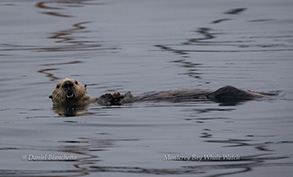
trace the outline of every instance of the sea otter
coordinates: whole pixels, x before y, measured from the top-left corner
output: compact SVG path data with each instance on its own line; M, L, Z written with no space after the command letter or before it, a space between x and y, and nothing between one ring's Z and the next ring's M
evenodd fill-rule
M82 106L97 102L99 104L103 106L120 105L127 103L139 102L146 101L166 101L175 102L192 101L211 100L216 102L225 103L235 103L247 100L252 100L262 98L267 96L264 94L248 90L249 91L242 90L232 86L227 86L220 88L216 90L202 89L185 89L175 90L159 91L147 92L137 96L133 96L129 91L125 94L115 93L114 94L108 93L103 95L99 97L93 97L89 96L86 90L86 86L74 79L66 78L58 83L55 88L53 92L49 97L52 99L53 105L56 109L61 106L70 107Z

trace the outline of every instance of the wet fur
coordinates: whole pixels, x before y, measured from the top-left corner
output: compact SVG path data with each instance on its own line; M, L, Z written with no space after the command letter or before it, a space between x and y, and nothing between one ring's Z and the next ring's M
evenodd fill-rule
M217 90L199 89L187 89L175 90L159 91L147 92L137 96L133 96L129 91L125 94L115 93L114 94L108 93L96 98L89 96L86 90L86 86L79 82L74 79L66 78L58 83L50 97L53 103L53 108L58 114L63 115L74 115L79 113L83 110L87 109L88 104L97 102L99 104L103 106L120 105L127 103L130 103L146 101L167 101L171 102L194 101L209 100L226 104L234 105L240 102L248 100L253 100L265 97L267 95L256 92L242 90L232 86L226 86L221 88Z
M54 106L63 105L82 105L91 103L96 102L96 99L92 97L89 96L86 90L86 86L79 82L74 79L66 78L58 83L55 88L50 97L52 100ZM63 86L66 81L67 83L67 81L71 82L74 85L69 89L65 89ZM74 96L75 97L71 99L67 99L67 96L69 92L73 94Z
M137 96L134 96L129 92L124 95L120 94L121 93L107 94L103 95L98 98L98 103L101 105L121 105L127 103L150 101L156 102L161 101L175 102L194 101L198 101L209 100L213 101L227 104L234 105L240 102L250 100L254 100L265 97L267 96L258 92L248 91L242 90L232 86L226 86L217 90L203 89L185 89L177 90L157 91L147 92Z

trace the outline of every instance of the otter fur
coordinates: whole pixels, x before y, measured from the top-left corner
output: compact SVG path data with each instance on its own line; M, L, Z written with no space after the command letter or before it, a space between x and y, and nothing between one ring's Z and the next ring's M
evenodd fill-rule
M242 90L232 86L226 86L216 90L206 89L183 89L177 90L157 91L147 92L137 96L134 96L129 92L123 95L119 93L112 94L108 93L99 97L97 102L101 105L121 105L127 103L150 101L158 102L159 101L177 102L192 101L205 101L209 100L225 104L226 105L230 104L231 105L236 104L243 101L251 100L255 100L260 98L267 97L267 95L260 93L248 90L249 91Z
M59 82L52 93L53 94L48 97L52 99L53 105L54 106L58 106L62 105L71 106L85 105L91 103L93 103L97 101L97 99L90 96L88 94L86 90L86 85L84 85L76 80L75 79L65 78L65 79Z
M169 101L174 102L191 101L210 100L223 103L227 102L231 102L235 103L247 100L252 100L262 98L267 96L261 93L250 91L242 90L232 86L226 86L221 88L217 90L201 89L187 89L175 90L159 91L147 92L137 96L133 96L129 91L125 94L115 93L114 94L108 93L96 98L89 96L86 90L86 86L74 79L66 78L58 83L50 97L53 103L53 107L64 106L77 106L86 105L97 102L99 104L103 106L117 105L121 105L127 103L139 102L146 101Z

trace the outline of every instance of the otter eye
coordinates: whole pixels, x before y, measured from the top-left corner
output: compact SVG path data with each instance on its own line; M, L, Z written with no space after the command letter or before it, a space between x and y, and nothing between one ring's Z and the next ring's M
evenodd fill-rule
M78 85L78 83L79 82L75 81L75 84Z
M55 86L57 87L55 88L60 88L60 84L59 84Z

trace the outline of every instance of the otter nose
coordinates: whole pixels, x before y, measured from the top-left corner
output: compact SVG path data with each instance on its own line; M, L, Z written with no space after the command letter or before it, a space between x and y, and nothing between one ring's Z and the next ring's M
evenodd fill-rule
M65 81L62 86L63 88L67 89L73 87L73 83L70 81Z

